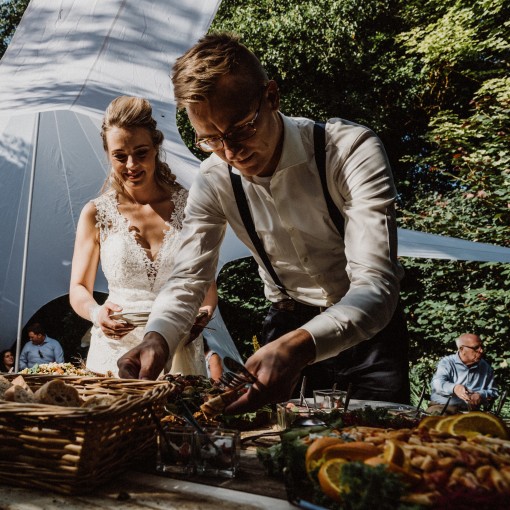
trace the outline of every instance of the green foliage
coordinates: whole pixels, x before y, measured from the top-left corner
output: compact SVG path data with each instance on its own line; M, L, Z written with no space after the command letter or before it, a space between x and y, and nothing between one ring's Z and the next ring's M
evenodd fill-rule
M323 0L313 1L242 1L224 0L211 29L233 31L241 35L243 41L258 54L269 73L281 86L284 113L319 118L339 116L363 123L375 129L385 143L394 171L399 192L399 224L405 228L505 246L510 244L509 119L508 43L509 39L508 4L502 0L383 1L364 2ZM436 359L455 350L454 339L462 332L473 331L481 334L486 342L488 359L493 362L501 385L508 383L509 297L509 265L414 259L404 259L407 274L402 293L407 312L412 343L412 379L420 389L424 378L431 377Z
M5 0L0 3L0 58L2 57L14 33L29 2L29 0Z
M265 299L262 280L258 274L256 262L251 256L226 264L218 277L218 284L219 306L223 317L231 335L243 359L247 359L253 352L253 335L260 339L261 327L270 303Z
M245 43L257 53L271 77L279 82L283 113L320 119L339 116L374 128L385 144L393 169L399 195L399 227L510 247L510 198L509 137L510 81L508 77L510 34L510 11L507 0L281 0L223 0L211 29L237 32ZM470 330L484 337L487 357L494 365L500 386L509 385L510 335L510 265L408 258L402 260L407 274L401 290L407 313L412 343L412 381L417 389L431 373L438 358L454 350L454 337ZM258 335L268 305L252 258L230 263L219 276L220 309L244 359L252 352L252 336ZM11 0L0 4L0 55L4 51L28 0ZM45 311L51 327L69 329L72 338L81 338L81 326L76 329L67 313L52 311L53 319ZM177 120L184 140L200 160L206 156L193 147L194 131L182 111Z

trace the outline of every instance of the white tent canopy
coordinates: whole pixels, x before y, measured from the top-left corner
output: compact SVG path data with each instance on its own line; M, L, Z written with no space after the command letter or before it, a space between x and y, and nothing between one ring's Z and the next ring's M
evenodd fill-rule
M65 0L32 0L0 65L0 214L2 218L0 253L0 348L8 347L26 321L47 302L68 293L70 266L77 220L83 205L98 194L106 174L106 163L99 137L99 127L104 110L111 100L118 95L136 95L148 98L153 105L155 117L166 138L167 160L183 185L189 186L198 167L198 162L182 142L175 124L175 106L169 74L173 61L207 31L221 0L140 0L133 2L122 0L103 0L96 2ZM510 249L399 229L399 254L407 256L510 262ZM248 251L229 230L222 249L220 267L228 261L249 255ZM106 282L100 273L96 283L96 291L106 291ZM228 344L231 340L219 316L218 330L224 332Z

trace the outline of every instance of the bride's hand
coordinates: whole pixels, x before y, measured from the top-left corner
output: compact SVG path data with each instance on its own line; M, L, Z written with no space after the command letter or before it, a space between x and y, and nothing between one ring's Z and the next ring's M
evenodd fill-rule
M195 321L191 329L188 342L190 342L197 338L202 332L209 322L211 320L213 311L208 307L202 307L199 312Z
M113 339L120 339L133 330L136 327L122 320L112 319L110 316L115 313L118 313L122 311L122 307L110 301L107 301L93 312L92 313L94 325L100 327L106 337Z

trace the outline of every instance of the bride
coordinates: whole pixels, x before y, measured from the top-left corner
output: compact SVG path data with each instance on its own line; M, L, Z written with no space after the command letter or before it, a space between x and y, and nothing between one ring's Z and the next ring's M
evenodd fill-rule
M112 318L116 314L150 312L153 302L161 287L168 279L172 264L172 255L178 243L187 193L176 181L168 166L161 158L163 134L156 126L150 103L142 98L122 96L112 101L105 113L101 133L103 145L112 166L100 196L84 206L78 222L72 266L70 289L70 302L76 313L92 322L91 341L86 363L87 368L97 373L118 375L117 359L143 340L143 325L135 326L122 318ZM217 304L216 286L212 284L200 310L199 317L190 334L184 336L172 358L172 365L165 368L173 373L206 375L203 341L200 332L210 319ZM93 298L93 289L99 262L108 281L109 293L107 301L101 306Z

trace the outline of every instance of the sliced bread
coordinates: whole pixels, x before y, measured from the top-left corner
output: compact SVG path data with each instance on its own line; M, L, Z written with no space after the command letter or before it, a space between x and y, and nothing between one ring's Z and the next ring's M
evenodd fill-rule
M74 386L67 384L59 378L56 378L46 383L34 393L36 402L45 404L72 407L81 407L82 401L77 390Z

